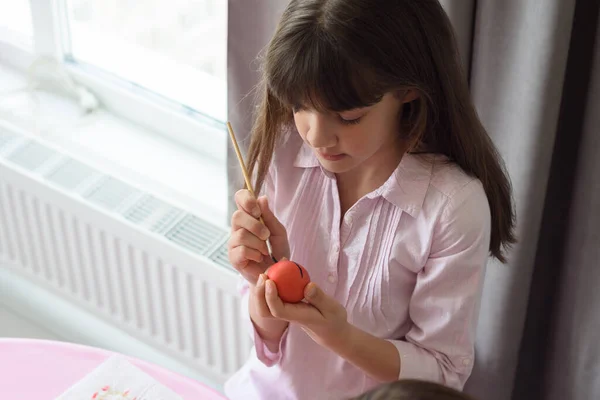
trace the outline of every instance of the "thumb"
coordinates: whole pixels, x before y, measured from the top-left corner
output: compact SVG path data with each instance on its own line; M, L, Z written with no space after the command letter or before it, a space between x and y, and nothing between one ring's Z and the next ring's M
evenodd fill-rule
M276 217L269 207L268 202L266 196L262 196L257 200L260 208L262 217L265 224L271 233L272 236L286 236L287 234L285 228L281 223Z
M338 305L336 301L327 295L314 283L310 282L305 288L305 299L312 305L318 309L322 312L333 311Z

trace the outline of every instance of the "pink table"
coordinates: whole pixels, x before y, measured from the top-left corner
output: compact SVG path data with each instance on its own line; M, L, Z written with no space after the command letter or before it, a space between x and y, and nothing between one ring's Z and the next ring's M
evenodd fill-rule
M74 344L50 341L23 339L0 339L0 390L2 399L37 400L50 400L57 397L115 353L99 349ZM127 357L133 364L187 400L224 400L223 396L200 383L157 366L134 358Z

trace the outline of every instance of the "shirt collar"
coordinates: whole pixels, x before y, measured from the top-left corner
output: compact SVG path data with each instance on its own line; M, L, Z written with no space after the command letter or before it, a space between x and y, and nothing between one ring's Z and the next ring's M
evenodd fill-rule
M294 162L294 167L307 168L311 168L320 166L320 162L319 162L317 157L312 149L307 145L303 142L297 155Z
M438 156L430 158L413 154L407 153L403 157L399 165L385 183L377 189L367 195L368 198L372 198L382 197L392 204L401 209L413 217L417 216L421 209L430 183L434 164L439 158ZM331 178L333 175L322 168L320 162L312 149L304 143L303 143L294 161L294 166L301 168L310 168L321 167L321 171Z

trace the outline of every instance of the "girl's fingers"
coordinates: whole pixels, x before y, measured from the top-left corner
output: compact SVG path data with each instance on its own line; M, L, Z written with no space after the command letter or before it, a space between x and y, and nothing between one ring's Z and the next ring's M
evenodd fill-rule
M265 283L268 279L266 275L261 274L258 280L254 290L255 302L256 310L260 316L264 318L268 318L273 317L266 302L265 295Z
M241 275L246 281L253 285L255 285L260 275L265 272L265 267L263 263L254 262L249 260L247 255L243 254L246 250L241 247L230 250L229 255L230 261L232 265Z
M242 269L248 266L249 262L254 261L252 262L261 263L263 260L263 256L258 250L242 245L230 248L229 253L229 260L234 267L238 270Z
M231 222L232 226L232 231L236 231L240 229L244 229L251 233L263 241L267 240L270 235L269 229L258 220L243 210L238 209L233 213Z
M229 248L232 249L238 247L243 246L256 251L264 255L268 255L268 249L265 241L260 239L246 230L242 228L233 232L230 238L229 243ZM251 259L255 262L257 260Z
M236 192L234 197L236 204L240 210L244 211L248 214L252 216L257 220L261 215L261 211L256 199L252 195L249 190L243 189Z
M285 311L285 306L281 299L279 298L276 285L273 281L270 280L265 283L265 293L266 303L268 307L270 312L274 317L284 319L286 318Z

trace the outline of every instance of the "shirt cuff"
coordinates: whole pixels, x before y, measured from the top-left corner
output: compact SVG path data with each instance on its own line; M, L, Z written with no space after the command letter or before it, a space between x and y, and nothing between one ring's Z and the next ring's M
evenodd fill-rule
M400 368L399 379L412 379L436 382L439 383L443 381L443 377L437 359L431 354L425 350L415 345L403 340L388 340L397 348L400 358Z
M266 343L258 333L254 327L254 324L250 321L253 327L254 335L254 341L257 357L266 367L271 367L277 364L281 361L283 353L283 349L287 338L289 327L285 330L282 336L279 341L278 346L277 352L273 352L268 348Z

